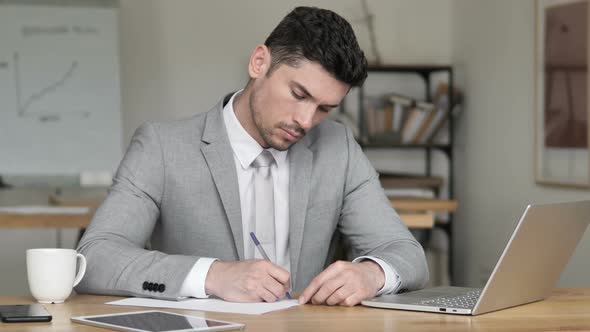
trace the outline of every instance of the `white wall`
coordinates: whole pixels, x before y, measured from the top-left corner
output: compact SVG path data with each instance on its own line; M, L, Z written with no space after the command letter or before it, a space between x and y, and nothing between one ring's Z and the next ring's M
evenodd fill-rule
M461 204L456 217L455 257L457 282L464 285L479 286L486 280L498 258L526 204L530 202L545 202L588 199L588 191L551 188L536 185L534 179L534 123L533 118L534 82L533 78L534 60L534 1L515 1L455 0L452 12L453 61L459 77L459 84L466 92L466 110L460 120L456 151L457 161L457 196ZM568 267L561 279L560 286L587 285L590 281L590 266L585 258L590 252L590 234L586 234Z

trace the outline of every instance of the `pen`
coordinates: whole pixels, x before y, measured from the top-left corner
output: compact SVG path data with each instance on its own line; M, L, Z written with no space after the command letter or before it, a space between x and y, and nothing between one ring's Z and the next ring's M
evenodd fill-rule
M268 256L261 245L256 236L254 233L255 232L250 232L250 235L256 247L263 258L270 261L270 260ZM286 292L286 296L288 299L292 299L292 298L289 292Z

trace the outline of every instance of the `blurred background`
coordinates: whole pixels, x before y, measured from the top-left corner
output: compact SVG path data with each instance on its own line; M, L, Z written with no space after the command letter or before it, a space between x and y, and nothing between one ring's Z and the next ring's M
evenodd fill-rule
M544 109L567 111L561 104L547 104L541 93L558 97L567 94L567 84L583 92L572 101L586 111L586 47L571 52L582 52L581 62L570 80L536 68L543 63L543 33L549 1L419 0L394 0L288 1L284 0L214 1L170 0L70 1L0 1L0 185L0 295L27 294L25 249L57 246L75 249L78 236L104 194L134 131L142 122L176 119L207 111L226 94L244 87L247 80L247 62L254 47L262 43L279 21L298 4L329 8L349 20L372 67L365 88L353 90L332 117L351 126L382 179L395 207L419 226L411 227L428 252L434 283L481 287L489 276L527 204L588 199L588 147L586 135L577 146L544 146L543 133L552 124L543 122ZM585 236L560 281L559 286L588 285L590 270L585 258L590 254L590 235ZM580 26L571 24L567 16L554 24L563 35ZM85 210L42 210L58 207L89 207ZM587 133L587 117L579 120L583 133ZM587 25L582 25L582 38L586 38ZM440 123L435 123L436 114L441 114Z

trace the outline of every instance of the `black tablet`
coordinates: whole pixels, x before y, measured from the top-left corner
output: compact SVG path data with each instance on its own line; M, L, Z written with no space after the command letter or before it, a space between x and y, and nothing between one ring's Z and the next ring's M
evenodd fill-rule
M73 322L122 331L145 332L152 332L209 331L220 331L229 330L242 329L246 326L243 324L221 321L186 315L160 311L141 311L139 312L132 312L91 316L71 317Z

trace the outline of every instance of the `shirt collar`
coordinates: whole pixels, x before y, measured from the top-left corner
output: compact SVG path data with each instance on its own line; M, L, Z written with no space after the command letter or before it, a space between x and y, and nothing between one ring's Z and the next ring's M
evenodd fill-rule
M250 135L244 128L236 116L233 106L234 99L237 95L241 94L243 90L241 90L234 93L223 109L223 115L228 134L228 137L233 150L243 169L247 169L254 160L264 149ZM268 150L273 156L277 164L277 167L283 167L287 161L288 150L284 151L280 151L273 148L268 148Z

